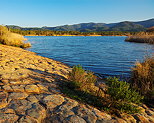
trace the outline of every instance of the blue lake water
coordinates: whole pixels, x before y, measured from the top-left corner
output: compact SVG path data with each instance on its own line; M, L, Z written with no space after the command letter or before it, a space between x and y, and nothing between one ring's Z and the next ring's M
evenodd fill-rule
M138 60L143 60L144 56L148 54L154 53L154 45L147 44L143 43L134 43L126 42L124 41L126 37L124 36L119 37L113 36L88 37L82 36L72 37L74 36L65 36L67 37L60 36L56 37L50 36L24 36L31 42L32 46L32 47L28 49L27 50L35 52L42 56L54 59L55 60L60 61L67 64L71 66L81 64L85 69L90 70L101 75L106 76L119 76L128 77L130 74L131 68L135 63Z

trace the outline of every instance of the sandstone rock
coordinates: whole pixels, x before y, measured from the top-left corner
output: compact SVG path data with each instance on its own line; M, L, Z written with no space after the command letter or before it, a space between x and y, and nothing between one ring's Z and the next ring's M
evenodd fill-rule
M28 85L25 87L25 91L29 93L39 93L40 91L38 87L39 86L33 85Z
M3 91L4 90L0 84L0 91Z
M46 112L45 108L43 108L40 104L36 103L33 103L31 108L26 111L26 114L31 117L38 120L40 122L44 120L46 116Z
M120 118L115 118L114 116L114 119L110 120L110 122L115 123L128 123L128 122Z
M8 108L12 109L18 114L22 115L26 115L26 110L30 109L32 107L32 103L24 99L22 100L12 100L8 106Z
M49 91L55 94L61 94L61 91L59 89L55 88L49 87Z
M65 117L63 115L59 114L52 114L52 115L48 117L45 119L45 123L65 123L64 119Z
M63 97L60 95L50 95L48 96L43 99L43 103L47 105L48 108L54 108L59 105L61 105L64 101L64 97Z
M73 115L65 119L64 123L86 123L86 121L82 118L76 115Z
M141 106L145 109L150 109L144 104Z
M145 108L144 108L140 106L137 108L139 109L141 113L145 113Z
M13 93L9 94L9 100L15 100L20 99L24 99L29 95L27 93L17 92L11 92Z
M6 107L8 104L7 100L8 96L8 93L4 92L0 92L0 109Z
M97 119L97 117L91 112L89 112L86 114L82 117L87 123L95 123Z
M136 115L134 115L134 118L138 121L136 122L145 123L149 123L149 120L145 117L138 114Z
M18 119L20 117L14 114L8 114L0 113L0 123L15 123Z
M112 120L101 119L100 121L100 119L95 122L97 123L117 123L119 122L115 122Z
M25 85L14 85L10 87L12 88L14 92L24 92L25 90L24 89Z
M38 123L38 121L28 116L23 116L19 119L18 123Z
M37 96L31 95L30 95L27 97L27 101L28 99L29 101L34 103L40 101L35 97Z
M4 79L0 80L4 83L8 83L10 81L6 79Z
M1 110L0 108L0 113L11 114L15 114L15 111L13 109L7 108L2 108Z
M136 119L132 116L124 113L122 115L121 113L121 118L127 121L127 122L136 123Z
M145 111L147 115L151 116L154 115L154 112L148 109Z
M12 92L13 90L9 85L5 85L4 84L3 89L8 92Z
M67 98L67 102L66 100L65 104L63 104L63 105L59 107L59 109L64 110L70 110L74 107L78 105L78 102L74 100L70 99Z
M75 114L73 111L69 110L65 109L67 110L62 110L59 108L55 111L54 112L55 114L60 115L63 117L67 117L72 115L76 115ZM50 111L52 111L51 109Z
M12 86L14 84L15 85L16 84L20 84L21 83L22 85L21 81L11 81L9 82Z
M154 115L152 116L146 116L146 117L149 121L150 123L154 123Z
M40 84L37 84L37 85L39 88L40 92L47 92L48 90L46 87Z
M112 117L108 114L104 112L99 111L98 109L94 108L92 112L99 118L97 119L103 119L110 120L111 118Z

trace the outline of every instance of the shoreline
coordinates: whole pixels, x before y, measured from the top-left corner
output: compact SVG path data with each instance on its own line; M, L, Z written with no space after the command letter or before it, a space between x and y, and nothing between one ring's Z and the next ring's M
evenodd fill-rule
M0 45L0 99L1 97L0 104L0 122L10 122L14 123L19 122L19 123L26 122L35 122L39 123L44 122L64 122L62 121L70 122L77 121L90 122L95 122L93 123L100 122L114 122L118 123L130 121L135 123L144 119L144 121L149 121L153 116L149 115L145 110L150 112L154 114L154 110L150 110L149 108L145 106L139 107L142 109L142 113L133 115L127 114L121 114L121 117L117 117L107 113L103 110L99 110L96 108L91 106L69 98L61 92L59 85L63 82L67 80L67 76L69 71L71 70L69 66L64 65L63 63L49 58L43 57L34 52L28 51L20 48L9 46L4 45Z
M128 37L125 35L55 35L50 37L59 37L57 36L68 37L66 36L70 37L68 36L76 37L80 36L87 37L93 37L97 36L95 37L106 36L124 36ZM26 36L47 36L45 35L23 35Z

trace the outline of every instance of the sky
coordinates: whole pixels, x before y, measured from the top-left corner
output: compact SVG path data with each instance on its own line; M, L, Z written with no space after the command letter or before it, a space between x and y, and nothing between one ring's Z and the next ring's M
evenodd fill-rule
M24 27L34 27L51 26L51 27L55 26L64 25L69 24L67 25L82 23L94 22L97 23L111 23L125 21L139 21L154 18L154 0L0 0L0 24L7 25L16 25Z

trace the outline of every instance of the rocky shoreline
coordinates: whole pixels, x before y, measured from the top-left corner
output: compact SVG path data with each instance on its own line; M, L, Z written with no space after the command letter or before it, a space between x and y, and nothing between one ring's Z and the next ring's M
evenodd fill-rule
M67 66L60 62L47 58L39 56L32 52L24 50L20 48L12 47L10 46L0 45L0 123L57 123L61 122L66 123L139 123L137 122L146 123L154 123L154 109L148 107L144 105L141 106L142 112L139 114L130 115L126 114L122 114L118 117L110 115L106 113L88 105L80 103L67 97L61 92L59 88L59 84L64 80L62 79L67 79L67 74L71 69Z

